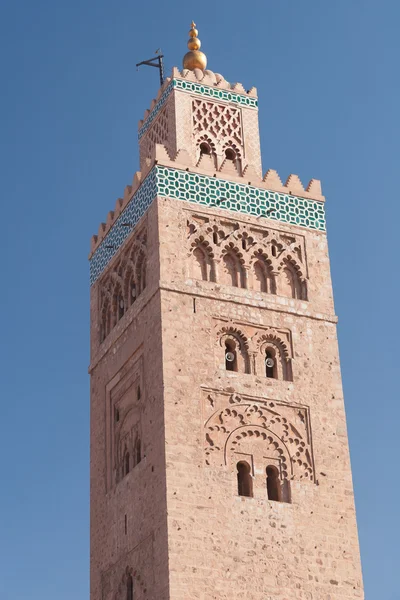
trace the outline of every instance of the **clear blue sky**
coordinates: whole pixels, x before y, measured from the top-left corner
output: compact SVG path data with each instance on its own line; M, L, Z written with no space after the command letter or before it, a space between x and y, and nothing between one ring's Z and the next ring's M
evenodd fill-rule
M0 600L88 600L89 555L89 418L89 297L87 257L90 239L138 168L137 123L159 88L155 69L135 70L135 63L162 47L168 69L179 63L186 49L187 30L192 17L197 21L210 69L223 74L227 80L258 86L264 170L275 167L283 178L294 171L306 182L313 177L322 179L327 200L328 227L350 441L359 528L367 600L399 600L399 481L396 455L400 416L398 381L399 301L398 236L399 204L399 34L400 4L395 0L279 0L226 1L195 3L195 12L187 1L2 0L0 8L1 121L0 144L2 226L1 361L1 391Z

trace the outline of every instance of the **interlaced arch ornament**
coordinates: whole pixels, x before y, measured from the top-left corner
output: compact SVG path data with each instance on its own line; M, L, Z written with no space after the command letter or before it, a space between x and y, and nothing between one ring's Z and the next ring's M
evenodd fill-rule
M265 456L279 465L281 479L315 481L315 471L311 437L309 409L302 405L290 405L270 400L260 401L237 394L231 397L229 406L216 410L206 421L204 428L205 458L207 466L222 467L236 465L238 453ZM217 391L209 394L217 405Z
M136 239L125 249L118 263L116 263L111 271L104 275L100 281L99 290L99 316L100 344L104 341L114 327L146 287L147 267L147 254L146 245L147 235L146 231L142 231L138 235Z
M197 214L193 214L192 218L187 220L189 250L193 245L193 239L202 238L213 252L216 266L215 273L215 282L219 284L250 289L263 293L277 295L308 301L308 270L306 258L305 239L301 234L293 234L273 229L245 224L233 219L213 217Z

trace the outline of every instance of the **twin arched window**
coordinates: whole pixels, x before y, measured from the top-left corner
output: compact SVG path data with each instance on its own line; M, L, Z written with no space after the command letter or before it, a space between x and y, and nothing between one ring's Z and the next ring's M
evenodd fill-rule
M282 502L283 500L282 486L278 468L273 465L268 465L265 470L266 476L265 484L267 493L267 498L272 501ZM251 468L248 462L244 461L240 461L236 464L237 474L238 496L253 497L253 477L251 472Z
M224 351L224 362L226 371L238 372L250 374L252 372L270 379L277 379L287 381L292 381L292 371L290 359L284 345L278 340L270 340L269 338L260 345L258 353L253 361L250 361L246 343L242 338L240 332L233 332L225 335L220 341Z

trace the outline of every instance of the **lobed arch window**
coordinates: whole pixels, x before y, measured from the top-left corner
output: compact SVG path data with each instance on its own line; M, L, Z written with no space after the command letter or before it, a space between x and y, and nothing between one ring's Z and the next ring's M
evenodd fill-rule
M285 261L279 276L279 294L284 296L302 300L307 300L307 285L305 280L302 280L300 274L293 262Z
M267 338L261 346L258 361L262 358L262 362L257 369L258 373L263 373L266 378L288 381L293 381L291 361L288 350L281 340L277 339L271 339Z
M236 466L237 470L238 496L253 497L253 482L250 465L245 461L239 461Z
M273 275L271 266L267 260L264 256L260 256L253 262L253 289L265 293L276 294L276 283L274 275Z
M223 268L222 279L221 283L235 287L246 288L246 283L245 270L243 266L241 258L236 252L232 250L225 253L223 257Z
M247 350L247 344L245 338L243 338L241 333L228 333L224 335L220 340L220 344L224 351L224 363L226 371L241 372L246 374L250 373L250 362Z
M193 250L192 254L193 258L193 278L196 279L206 281L215 281L214 262L212 256L210 252L205 244L198 244Z
M208 142L204 141L200 143L199 148L200 152L200 156L205 155L210 155L212 154L212 150L210 145Z
M241 156L239 148L232 142L228 142L223 151L224 161L230 161L236 168L239 173L241 173Z

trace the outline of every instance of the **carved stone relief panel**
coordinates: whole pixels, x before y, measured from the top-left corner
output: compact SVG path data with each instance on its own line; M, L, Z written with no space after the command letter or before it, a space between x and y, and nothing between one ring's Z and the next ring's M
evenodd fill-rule
M198 279L206 280L236 287L244 287L255 291L307 300L308 274L305 239L301 234L282 231L268 227L256 226L238 221L214 217L199 213L192 213L187 220L188 251L190 270L189 276Z
M143 456L142 417L144 399L143 380L143 358L138 356L131 359L106 387L106 437L107 459L107 477L108 489L113 487L136 466Z
M210 389L202 389L202 395L204 422L204 445L206 465L216 467L228 466L233 469L233 464L237 462L238 456L249 455L255 463L276 464L282 480L305 480L315 481L315 471L312 444L309 407L298 404L290 404L268 399L236 394L232 394Z

